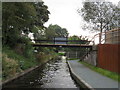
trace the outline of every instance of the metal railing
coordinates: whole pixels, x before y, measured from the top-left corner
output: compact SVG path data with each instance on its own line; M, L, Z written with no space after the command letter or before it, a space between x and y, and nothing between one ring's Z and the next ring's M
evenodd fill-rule
M118 28L108 31L100 33L99 33L95 35L94 36L90 41L92 42L88 43L93 45L100 44L120 44L120 28Z
M40 40L34 39L35 42L40 43L44 43L57 44L80 44L90 42L86 40Z

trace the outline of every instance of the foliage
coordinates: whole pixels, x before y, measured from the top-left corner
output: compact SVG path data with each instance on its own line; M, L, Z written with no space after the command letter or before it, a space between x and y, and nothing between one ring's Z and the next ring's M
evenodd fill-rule
M33 53L31 56L27 57L24 56L24 53L23 55L16 53L17 52L13 50L9 47L3 47L2 52L3 52L2 57L2 74L3 80L5 80L12 77L18 73L22 72L22 71L30 68L43 63L51 59L53 59L57 58L58 55L53 51L48 48L44 49L47 50L46 52L41 50L42 51L34 55Z
M91 65L87 63L81 61L79 62L86 66L90 68L90 69L95 71L99 73L112 79L116 80L120 82L120 77L119 79L120 75L114 72L111 72L107 70L97 67Z
M22 70L24 70L36 65L37 62L36 61L34 56L30 57L27 57L27 58L22 55L18 54L13 50L8 47L3 47L3 48L2 52L6 54L8 58L16 60L18 62L19 66Z
M54 25L50 24L48 28L46 29L45 33L45 37L48 39L53 39L55 37L68 37L68 31L64 28L62 28L58 25Z
M60 56L64 56L66 54L63 52L59 52L58 55Z
M78 60L78 58L69 58L66 60Z
M44 6L44 2L37 2L33 4L35 5L34 6L35 8L37 13L36 16L35 25L40 27L43 28L44 28L44 25L43 24L48 21L49 17L49 16L47 15L51 13L47 10L48 8L45 4Z
M38 62L45 62L52 59L56 59L58 57L57 53L53 51L53 50L49 48L44 48L44 51L43 49L42 51L43 48L40 48L42 49L36 54L36 58Z
M34 34L38 32L39 30L40 29L44 28L45 28L43 24L49 19L48 13L49 15L48 7L42 2L3 2L2 5L3 6L2 9L3 14L2 16L3 22L2 27L2 31L3 47L4 47L3 52L5 52L8 56L8 57L13 59L18 60L18 62L20 66L23 70L31 67L35 65L36 61L35 62L34 52L33 54L34 49L31 44L31 41L29 37L28 36L29 33L34 33ZM33 27L38 27L39 29L33 29L35 28ZM9 49L12 48L13 50ZM9 46L11 48L8 48ZM8 47L6 47L7 45Z
M36 29L33 28L39 26L40 28L44 28L43 24L48 20L49 16L48 17L49 11L47 10L47 6L42 2L18 2L20 3L16 2L3 2L3 7L2 9L3 13L2 17L3 21L2 29L3 29L2 33L3 37L3 44L6 45L11 46L9 47L14 47L16 45L20 38L27 37L30 32L33 33L37 33L38 31L38 29L34 30Z
M69 37L68 36L68 40L72 40L75 41L73 40L77 41L76 40L80 42L68 42L71 44L85 44L89 42L88 39L88 38L80 36L80 37L76 35L74 35Z
M119 8L111 3L112 2L84 2L83 4L83 8L80 10L78 10L78 13L83 13L81 14L83 18L86 22L90 24L91 25L86 26L85 24L84 29L90 29L91 27L91 30L99 30L101 32L105 31L103 30L108 30L119 27L118 23L120 23L119 20L120 22L120 17L119 19L120 13L120 8Z
M3 69L2 67L2 73L3 79L6 78L12 77L14 75L18 72L22 71L21 70L19 66L18 61L14 60L15 59L7 58L9 57L5 54L3 54L2 57L3 61L2 59L2 65Z
M45 53L41 52L39 52L36 56L36 58L38 62L42 62L46 61L48 57L46 57Z
M44 34L46 27L44 27L44 23L48 21L50 12L49 13L48 8L45 4L44 6L44 2L3 2L2 5L3 6L2 9L3 14L2 17L3 21L2 28L3 52L3 74L4 78L8 78L20 71L23 70L30 68L39 64L43 62L41 61L46 61L57 57L57 54L50 48L38 48L39 52L40 53L34 53L34 49L35 49L32 45L31 39L29 38L29 34L32 33L35 39L41 38L46 34ZM37 62L38 58L40 61L41 62ZM36 59L37 56L37 60Z
M33 34L35 39L41 38L45 35L44 34L46 27L44 27L44 23L48 21L49 17L48 15L51 13L47 10L49 8L45 5L44 4L43 2L37 2L39 3L35 3L35 5L34 5L36 9L37 15L36 14L37 18L38 19L36 19L34 24L35 24L33 28L34 34Z

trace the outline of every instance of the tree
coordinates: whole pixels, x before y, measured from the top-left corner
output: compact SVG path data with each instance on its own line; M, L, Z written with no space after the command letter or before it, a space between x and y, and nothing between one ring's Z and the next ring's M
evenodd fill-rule
M44 27L44 23L48 21L50 12L49 13L48 8L45 4L44 6L44 2L36 2L38 3L34 3L34 5L37 13L36 17L37 16L35 21L34 24L34 28L33 29L34 33L33 36L34 34L34 39L39 39L44 38L44 34L46 27Z
M108 30L119 27L118 22L119 24L120 18L120 8L119 8L111 3L112 2L84 2L83 4L83 8L80 10L78 10L79 15L81 13L83 14L81 14L84 20L88 23L90 23L93 30L100 30L98 31L102 32L106 30Z
M77 40L77 42L68 42L71 44L85 44L89 42L88 40L89 39L85 37L85 38L82 36L78 37L80 36L72 35L74 36L71 36L67 39L70 40L74 40L72 41L76 40L75 41ZM79 41L79 42L78 43L78 41Z
M68 37L68 32L66 28L63 28L58 25L54 25L50 24L48 28L46 29L45 34L46 38L49 39L53 39L55 37Z
M2 33L3 37L3 44L8 44L6 45L14 46L17 41L17 40L20 36L22 32L23 30L23 32L25 31L24 28L27 28L26 25L27 27L30 22L28 22L30 19L30 14L28 13L30 13L27 9L29 8L27 8L30 4L29 2L26 6L26 3L12 3L4 2L3 5L2 12L3 10L2 17L3 21L1 22L3 22L2 29L3 35Z
M43 24L48 21L49 17L48 15L51 13L48 11L48 8L45 4L44 6L44 2L36 2L38 3L34 3L34 7L35 7L37 13L36 16L35 25L37 26L41 26L41 28L45 28Z
M21 42L23 37L24 37L28 38L28 34L31 32L32 33L38 33L39 30L44 28L44 25L43 25L49 18L48 13L49 15L49 11L46 9L48 9L46 5L45 6L43 2L36 2L38 3L30 2L3 2L2 9L3 13L2 17L3 21L2 19L3 24L2 27L3 43L4 45L8 45L12 47L14 47L17 42L21 40ZM38 27L39 29L35 29L33 28Z

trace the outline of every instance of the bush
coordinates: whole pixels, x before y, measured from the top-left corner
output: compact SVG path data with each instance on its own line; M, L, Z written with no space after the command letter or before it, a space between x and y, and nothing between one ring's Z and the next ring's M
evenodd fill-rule
M43 62L47 60L48 58L49 60L48 56L49 55L47 55L43 52L39 52L36 56L37 61L42 63Z
M5 54L3 54L2 57L2 74L3 78L8 78L14 76L17 72L21 72L22 71L19 66L18 61L14 60L15 59L7 58L9 57Z
M33 56L33 52L34 50L32 45L30 44L32 43L30 39L29 38L24 36L25 37L21 37L18 43L18 47L17 47L23 54L26 58L32 58Z
M25 53L21 55L19 52L19 54L15 51L8 47L3 47L2 51L3 53L2 57L3 61L2 63L3 63L2 67L3 71L2 73L3 77L4 80L13 76L17 73L22 72L20 71L25 70L37 65L41 63L43 63L51 59L55 59L57 56L57 55L54 51L50 50L49 52L49 49L46 53L44 52L38 52L40 53L36 54L36 58L34 55L32 49L29 47L27 47L26 51L26 55ZM24 56L27 55L26 57ZM28 49L30 48L30 50ZM30 52L27 52L28 51Z
M66 54L64 53L60 52L62 53L57 53L61 56L64 56Z
M8 47L3 47L3 53L5 53L9 59L10 58L16 60L18 62L19 66L22 70L24 70L36 65L37 63L34 56L32 54L30 57L26 58L24 55L18 54L13 50L12 50Z
M33 52L34 50L31 44L27 43L29 44L26 44L24 49L23 54L26 58L32 58L33 56Z

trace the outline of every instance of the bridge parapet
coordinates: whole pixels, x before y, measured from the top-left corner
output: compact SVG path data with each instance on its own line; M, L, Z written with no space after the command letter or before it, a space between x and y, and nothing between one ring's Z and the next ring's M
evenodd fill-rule
M70 42L75 42L73 43L78 44L82 41L83 42L88 42L85 40L38 40L34 39L35 42L38 43L42 43L40 44L44 43L48 44L46 43L51 44L70 44ZM87 41L89 42L85 44L89 44L90 41ZM59 42L61 43L58 43Z

